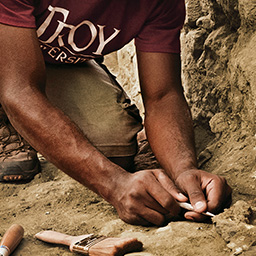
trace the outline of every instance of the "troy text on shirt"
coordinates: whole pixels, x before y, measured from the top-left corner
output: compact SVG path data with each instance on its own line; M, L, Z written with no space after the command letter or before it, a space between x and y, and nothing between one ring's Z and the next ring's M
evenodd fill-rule
M119 34L120 30L113 28L114 32L107 38L105 38L104 31L105 25L96 25L91 22L92 21L86 20L81 21L78 25L74 25L68 24L66 22L69 14L69 10L63 8L57 7L53 7L49 5L48 9L50 12L48 16L40 26L37 31L38 37L41 43L41 48L48 51L48 55L63 62L70 63L77 63L79 58L81 60L85 60L89 58L93 58L101 55L106 45L111 41ZM82 26L87 26L90 32L85 37L90 39L85 43L84 47L78 47L75 41L75 36L78 31ZM48 27L55 22L56 30L46 39L40 39L47 31ZM91 52L89 55L84 53L97 40L98 44L96 51ZM54 19L56 13L62 14L63 20ZM56 40L57 40L58 47L50 45ZM66 42L64 42L63 37L67 36ZM65 33L62 33L64 29L65 29ZM77 58L74 58L75 55ZM55 54L52 53L59 53Z

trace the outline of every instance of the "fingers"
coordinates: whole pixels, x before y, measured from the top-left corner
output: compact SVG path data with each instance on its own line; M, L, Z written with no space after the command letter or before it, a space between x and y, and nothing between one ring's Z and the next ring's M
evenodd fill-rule
M135 205L131 205L131 206L125 209L120 216L122 220L130 224L137 225L146 226L150 226L154 225L158 226L162 226L165 221L165 214L161 213L162 212L155 210L157 209L152 209L154 206L150 208L146 205L141 205L137 207ZM163 211L162 208L161 211Z
M180 189L188 195L188 198L184 196L174 183L163 170L159 169L154 170L148 170L132 174L131 180L126 179L121 188L121 195L115 206L121 219L128 223L133 224L147 226L154 224L154 225L161 226L166 220L165 216L176 216L180 213L180 208L177 202L185 202L189 199L194 211L189 211L185 213L185 218L199 221L205 219L205 216L200 213L208 211L215 213L223 204L231 194L231 190L224 178L199 170L190 170L180 175L176 182Z
M132 180L126 180L126 184L122 187L124 191L125 186L129 184L129 189L126 190L126 192L122 191L122 195L120 199L118 204L115 204L115 206L121 219L128 223L132 224L141 225L146 225L153 224L159 226L163 225L166 219L165 215L169 215L176 216L180 212L180 208L173 196L170 194L172 193L178 198L187 200L186 197L179 194L180 192L175 188L174 184L168 181L169 177L163 175L162 178L159 171L160 180L165 182L165 185L171 193L166 190L156 177L153 171L148 170L132 174Z
M194 221L202 221L206 219L207 218L206 216L196 212L192 211L189 211L185 213L184 216L186 219Z
M162 226L164 224L165 220L165 219L164 215L156 211L149 208L145 209L144 213L143 211L142 213L144 221L145 219L148 222L153 224L157 226Z
M162 185L156 177L154 172L151 172L146 174L151 176L150 182L147 181L145 185L148 196L149 197L144 197L144 203L146 207L146 210L141 210L141 216L146 220L158 226L163 224L165 220L165 215L168 214L175 216L180 212L180 208L176 201L173 197ZM167 175L165 178L167 177L169 179ZM172 186L174 186L175 187L173 183ZM172 189L175 190L175 188ZM176 194L178 194L177 191Z
M167 212L163 212L166 213L170 212L174 215L176 215L179 213L180 209L180 208L176 201L171 193L172 192L177 198L177 194L179 197L179 195L178 191L175 190L175 186L173 183L172 187L173 185L171 192L167 191L161 183L156 179L154 185L149 183L148 192L154 200L160 204L163 209Z
M189 211L184 214L185 218L195 221L202 221L206 219L207 217L205 216L212 217L213 217L215 213L219 213L220 212L225 208L229 207L230 206L232 201L231 192L232 191L230 187L228 186L229 188L227 193L226 194L225 190L220 190L218 191L223 191L219 200L216 200L217 198L216 199L212 201L216 201L216 204L210 205L212 204L208 203L208 208L207 212L203 212L202 214L196 213L198 212ZM211 202L211 196L206 197L209 198L208 202Z
M157 188L159 187L155 186L149 191L149 193L154 200L162 207L162 211L161 209L158 209L159 212L163 214L171 213L173 216L178 215L180 211L180 207L179 206L175 200L166 190L162 188ZM152 202L149 204L149 208L151 208L157 210L157 208L156 203Z
M159 182L166 191L170 194L178 201L182 202L186 202L188 199L185 195L181 193L181 192L174 183L165 172L161 169L156 169L155 171L154 169L154 174Z
M188 195L190 202L193 207L195 212L201 213L207 210L207 204L206 199L201 186L201 182L200 177L196 176L192 174L188 174L186 178L186 183L187 183L186 187L186 191Z
M185 217L191 220L195 220L200 221L206 218L201 213L208 211L214 213L219 212L223 207L225 202L231 202L231 189L224 178L204 171L195 169L196 170L190 170L186 172L181 174L177 182L180 188L188 195L190 202L193 207L194 211L189 211L185 213Z
M194 176L187 191L191 202L195 202L194 203L193 209L197 208L198 213L194 211L189 211L184 214L185 218L195 221L195 220L199 221L205 219L205 216L201 214L200 213L207 209L207 203L204 194L200 185L200 183L194 183ZM165 189L178 201L183 202L185 202L189 199L184 195L183 195L173 182L167 175L165 175L167 174L160 169L155 171L154 172L154 173L158 180Z
M206 186L205 190L208 201L208 211L211 211L215 213L220 211L231 203L231 196L232 190L223 177L215 176Z

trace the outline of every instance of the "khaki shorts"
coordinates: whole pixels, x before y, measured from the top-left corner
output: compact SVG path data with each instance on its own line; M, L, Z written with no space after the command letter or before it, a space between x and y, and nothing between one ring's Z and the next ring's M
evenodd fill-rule
M92 144L107 157L117 157L132 156L136 154L137 150L137 133L142 129L141 118L138 110L135 105L130 103L130 99L108 71L99 64L92 60L80 66L60 65L47 65L47 75L46 92L47 96L52 103L63 111L71 120L75 122Z

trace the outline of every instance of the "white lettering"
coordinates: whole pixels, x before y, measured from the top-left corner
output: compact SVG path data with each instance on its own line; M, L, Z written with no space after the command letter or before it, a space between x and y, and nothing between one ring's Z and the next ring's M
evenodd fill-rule
M37 31L38 39L45 34L47 30L47 28L51 26L51 22L55 27L57 26L55 31L49 38L44 40L40 39L43 44L50 44L57 39L59 47L65 47L70 53L75 55L77 53L84 51L90 47L96 41L97 35L99 38L99 44L96 51L91 53L97 55L102 55L102 53L107 44L115 38L119 34L120 30L114 28L114 33L107 38L106 39L104 33L105 25L94 25L91 21L87 20L82 21L82 22L75 26L67 23L66 22L70 12L64 8L56 7L49 5L48 10L51 12L48 16L38 29ZM90 32L82 37L89 41L82 47L78 47L75 37L78 29L84 25L88 27ZM48 53L52 58L60 52L60 48L54 47ZM63 21L57 20L54 21L54 17L56 13L61 13L63 16ZM61 54L56 58L61 61L68 57ZM74 51L74 54L67 46L69 45ZM66 27L65 34L61 34L64 28ZM63 36L67 35L67 42L64 42L66 37ZM55 26L53 22L56 22ZM72 59L69 60L72 61Z
M71 57L67 58L68 59L64 62L66 63L70 63L70 64L74 62L76 59L76 57Z
M97 30L93 24L92 22L86 20L82 22L75 27L72 28L69 34L68 41L68 42L75 51L80 52L86 50L94 41L97 35ZM91 32L91 39L89 43L83 48L78 48L75 43L74 40L75 33L77 29L83 25L86 24L89 28Z
M68 57L66 53L62 51L56 58L57 61L60 59L61 62L65 62L63 61Z
M48 54L53 58L55 58L56 53L57 53L61 50L59 48L55 47L51 48L48 52Z
M114 27L115 32L105 41L104 36L104 27L106 26L102 26L98 25L99 29L99 42L100 42L97 50L95 50L97 51L92 53L99 55L102 55L102 52L105 46L119 34L120 30L118 30L115 28Z
M62 38L64 35L59 35L58 38L58 43L60 47L64 46L65 45ZM74 28L74 26L73 25L69 25L64 23L60 21L58 21L61 25L62 23L62 28L66 27L70 29L70 30Z
M64 18L63 22L59 22L59 24L54 34L46 41L43 42L48 43L50 43L54 41L55 39L59 34L65 25L65 23L69 14L69 11L63 8L56 7L52 7L51 4L48 8L49 11L51 12L42 25L38 28L37 33L38 37L42 36L46 30L47 28L50 24L53 18L55 13L58 12L59 12L63 14Z

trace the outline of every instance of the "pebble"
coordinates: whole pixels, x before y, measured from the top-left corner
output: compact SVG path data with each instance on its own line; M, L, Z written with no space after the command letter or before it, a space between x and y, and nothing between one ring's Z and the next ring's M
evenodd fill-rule
M240 247L239 247L237 248L236 248L233 254L234 255L238 255L242 253L243 251L244 250Z
M157 229L156 232L156 233L167 232L172 232L172 228L169 226L165 226L167 227L162 227Z

